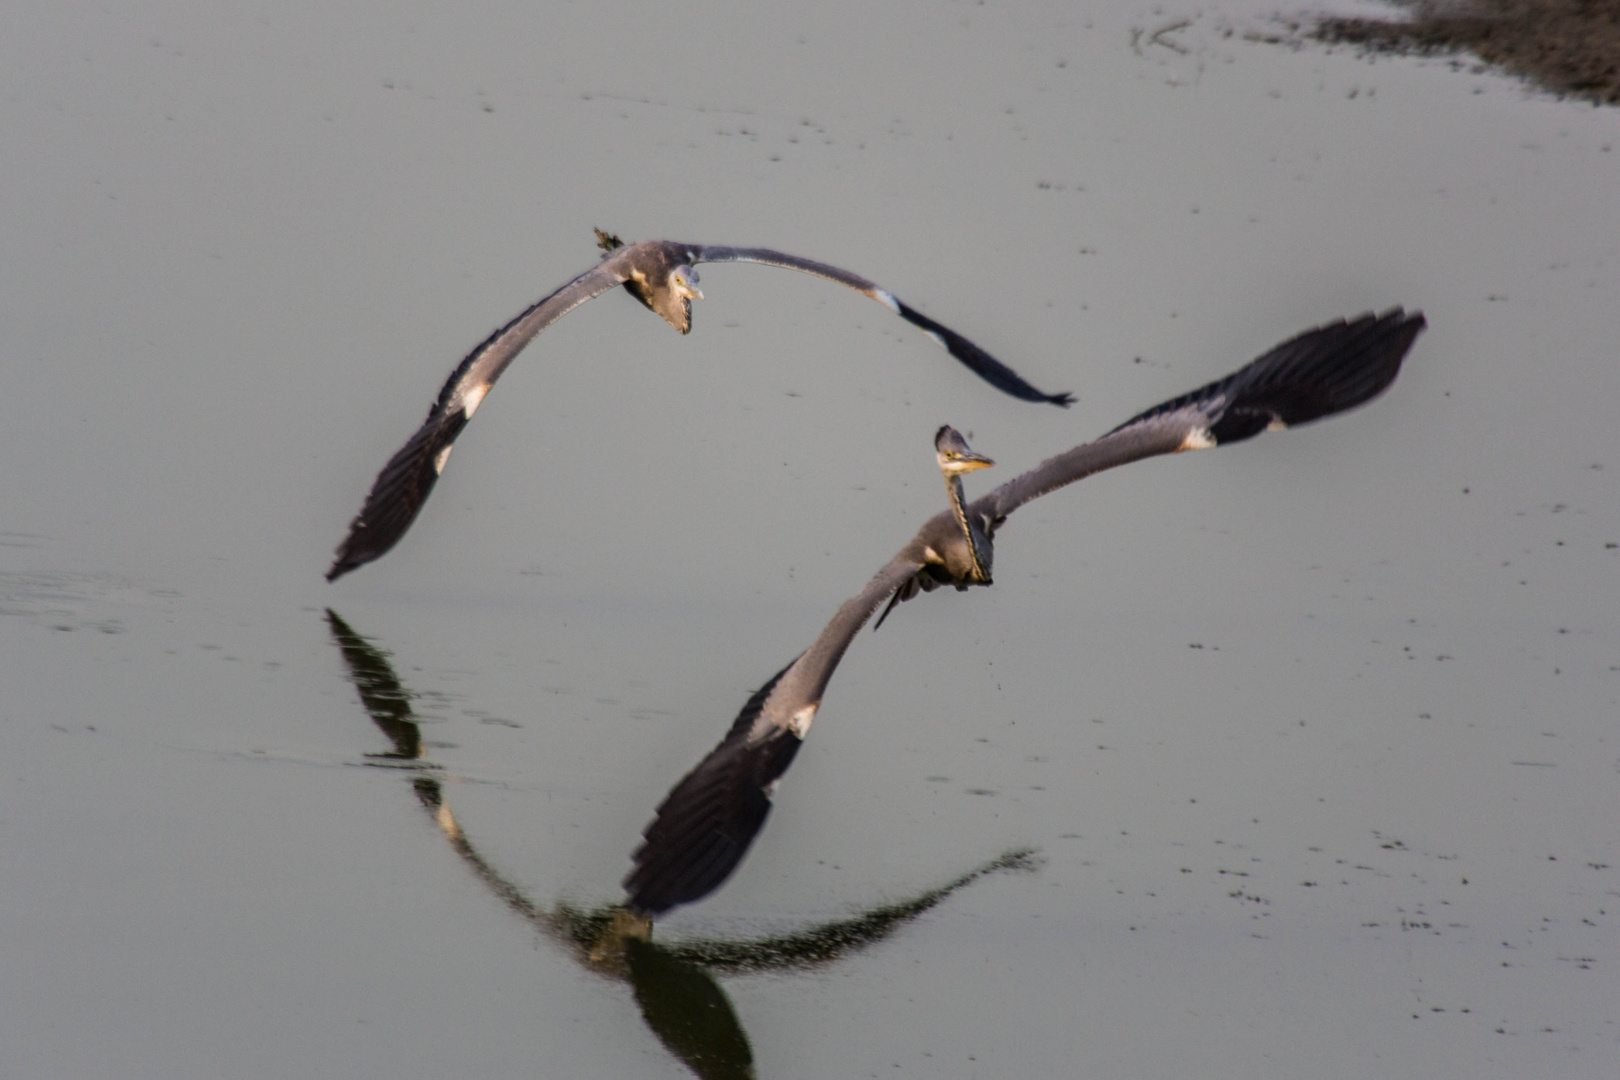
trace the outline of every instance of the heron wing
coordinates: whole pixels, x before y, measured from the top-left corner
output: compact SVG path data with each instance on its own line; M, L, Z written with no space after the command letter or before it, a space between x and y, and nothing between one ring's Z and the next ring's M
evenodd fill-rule
M773 727L755 738L753 731L768 697L789 669L785 668L751 696L724 739L676 784L659 806L632 858L635 866L623 882L631 905L651 915L700 899L719 887L737 867L768 815L771 804L766 788L789 767L801 741L791 730Z
M635 867L625 881L632 905L653 915L709 895L736 869L769 814L772 788L794 759L812 714L850 642L883 601L910 589L928 563L922 552L933 527L955 526L948 512L931 520L858 594L844 603L808 650L752 696L722 741L666 796L634 857ZM970 509L992 523L1026 501L1103 469L1156 454L1239 441L1273 425L1302 423L1348 409L1376 395L1393 381L1404 355L1424 325L1423 316L1395 311L1329 325L1291 339L1231 376L1141 413L1101 438L1053 458L975 502Z
M423 424L379 472L359 514L354 518L326 576L329 582L389 551L408 530L437 481L455 441L492 386L516 356L537 334L575 307L625 282L630 269L629 249L623 249L540 300L492 334L459 364L443 387Z
M1100 471L1155 455L1240 442L1266 430L1293 426L1345 411L1371 399L1392 383L1412 342L1426 325L1421 313L1394 308L1380 315L1369 314L1315 328L1284 342L1231 375L1142 412L1100 438L1053 457L975 501L968 509L993 526L1024 503Z
M703 898L719 887L737 868L770 812L773 787L794 759L815 708L847 646L884 598L915 572L918 563L903 551L837 612L810 648L751 696L720 743L677 783L660 805L633 857L634 867L624 882L631 906L653 915ZM789 721L796 714L804 715L802 721Z
M968 339L921 313L867 279L838 267L768 249L711 245L698 247L694 262L750 262L797 270L845 285L879 302L926 333L962 363L999 390L1022 400L1068 406L1074 399L1069 393L1047 394L1035 388L1014 371Z

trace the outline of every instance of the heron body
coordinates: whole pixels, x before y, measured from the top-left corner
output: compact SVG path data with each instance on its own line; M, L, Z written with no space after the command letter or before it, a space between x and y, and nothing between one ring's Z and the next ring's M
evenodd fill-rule
M654 241L633 246L639 251L630 252L629 269L623 284L627 291L650 310L657 314L683 335L691 331L691 299L702 299L702 293L697 287L698 276L693 265L700 252L689 246L670 242ZM597 229L598 246L606 252L605 259L610 259L627 247L618 237Z
M936 458L945 476L951 506L926 521L913 538L854 596L844 602L810 647L751 697L723 740L667 795L645 833L625 883L630 905L652 916L701 898L722 884L739 863L769 813L771 795L806 734L833 673L855 635L886 599L890 604L946 583L960 588L989 584L994 533L1020 505L1092 474L1147 457L1224 445L1345 411L1379 394L1392 383L1410 346L1426 324L1421 314L1395 310L1330 324L1292 338L1227 377L1142 412L1101 437L1053 457L967 504L961 494L962 460L979 469L990 461L977 455L953 462L946 451L963 452L967 444L948 426L936 435Z
M960 592L973 585L991 585L993 548L987 522L968 511L963 492L962 474L994 465L993 460L973 452L958 431L946 424L936 432L936 461L944 478L950 510L929 520L899 557L918 566L912 575L896 589L876 625L880 626L896 604L923 591L931 591L941 585L952 585Z
M838 267L763 248L744 248L654 240L623 244L618 238L597 230L599 244L606 252L596 265L536 302L482 342L453 370L419 429L380 471L325 577L329 582L385 554L402 538L425 503L446 464L455 441L500 376L535 336L568 312L596 296L621 286L684 335L692 326L691 300L702 298L695 267L698 263L751 262L796 270L853 288L922 330L968 368L995 387L1019 399L1067 406L1073 399L1070 394L1044 394L970 340L921 313L868 280Z

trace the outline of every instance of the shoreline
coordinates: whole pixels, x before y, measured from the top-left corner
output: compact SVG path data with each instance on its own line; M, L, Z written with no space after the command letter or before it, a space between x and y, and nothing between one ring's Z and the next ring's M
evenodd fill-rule
M1471 53L1485 63L1556 95L1592 101L1594 105L1620 105L1620 0L1394 0L1411 15L1406 21L1347 17L1323 17L1310 35L1323 42L1356 44L1375 51L1408 54Z

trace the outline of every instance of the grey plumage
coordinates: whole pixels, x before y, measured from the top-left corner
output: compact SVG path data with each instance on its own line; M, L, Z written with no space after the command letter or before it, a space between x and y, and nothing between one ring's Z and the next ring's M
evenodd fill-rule
M933 516L863 589L840 607L810 647L751 697L725 738L673 789L646 830L625 883L630 905L652 916L709 894L733 872L769 814L771 793L801 744L833 673L853 638L880 605L949 583L960 589L990 583L991 542L998 527L1022 504L1092 474L1147 457L1241 441L1270 428L1292 426L1345 411L1374 397L1393 381L1410 346L1426 324L1421 314L1396 310L1333 323L1292 338L1231 375L1142 412L1101 437L1053 457L964 506L957 477L950 473L943 446L967 446L952 429L942 428L936 439L936 453L953 506Z
M740 248L656 240L626 245L598 229L598 240L605 253L598 264L535 303L476 347L450 375L420 428L381 470L326 575L329 582L388 552L407 531L436 484L455 441L498 378L536 335L574 308L620 285L683 335L691 329L691 299L700 298L697 263L750 262L793 269L845 285L877 301L934 338L956 358L996 388L1023 400L1066 405L1073 401L1069 394L1045 394L969 340L916 311L872 282L837 267L762 248Z

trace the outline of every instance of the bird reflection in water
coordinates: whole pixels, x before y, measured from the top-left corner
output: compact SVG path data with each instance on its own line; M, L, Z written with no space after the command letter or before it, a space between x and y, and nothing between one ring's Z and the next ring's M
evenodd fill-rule
M423 744L419 726L415 721L411 703L413 696L399 681L386 656L357 633L332 610L326 612L330 629L366 710L375 724L394 745L392 752L371 752L364 755L373 762L414 763L414 767L421 767Z
M422 758L424 744L410 704L415 696L401 684L385 653L356 632L334 611L327 609L328 625L368 714L393 745L394 751L367 754L368 765L412 769L414 792L456 852L502 902L547 937L565 947L576 962L599 975L629 983L647 1026L672 1055L703 1080L756 1077L751 1046L728 997L714 976L804 971L824 967L883 939L980 877L999 871L1033 871L1040 863L1032 849L1012 849L944 884L903 900L870 908L851 916L779 934L747 938L696 937L665 944L652 941L652 919L619 903L586 910L560 902L549 908L538 905L488 861L461 829L433 772L440 768Z

